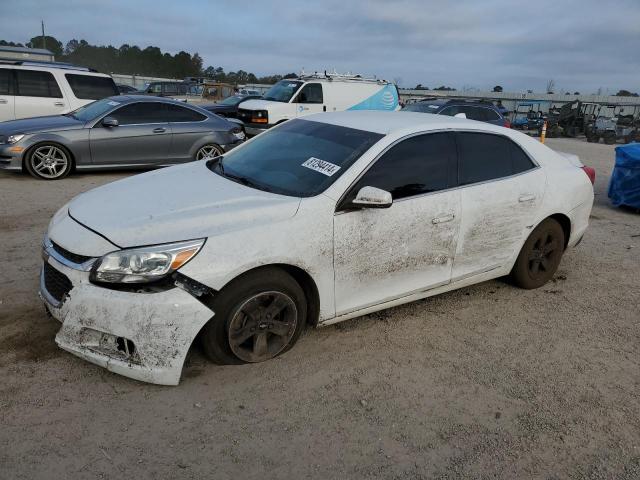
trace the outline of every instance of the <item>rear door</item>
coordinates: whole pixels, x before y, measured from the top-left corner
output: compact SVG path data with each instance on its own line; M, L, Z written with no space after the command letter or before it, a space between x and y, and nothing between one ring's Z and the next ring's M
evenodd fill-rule
M457 132L456 137L459 158L458 173L462 204L462 220L452 275L452 282L507 266L517 254L533 225L545 191L546 175L517 144L505 136L490 133L470 132Z
M320 83L307 83L299 92L293 102L296 107L296 114L298 117L314 113L318 113L326 110L324 103L323 85Z
M169 124L166 104L159 102L138 102L128 104L111 113L109 117L115 118L120 124L116 127L104 127L100 121L90 131L90 141L92 162L97 165L136 165L143 164L154 165L167 163L170 159L171 137L171 128Z
M334 257L336 313L343 314L449 283L460 223L460 191L454 187L456 180L456 151L453 133L431 133L408 138L395 145L382 155L350 190L334 215ZM393 204L387 209L350 209L345 207L365 185L380 188L392 194Z
M13 84L13 69L5 68L0 68L0 121L6 121L15 119L15 100Z
M68 111L68 103L63 96L61 89L52 73L47 71L35 70L15 69L16 88L15 113L15 118L23 118L61 114Z
M176 162L184 162L194 160L193 155L195 152L195 144L201 141L203 137L211 133L211 124L205 121L209 118L205 115L190 108L172 104L167 104L168 112L172 134L171 161Z

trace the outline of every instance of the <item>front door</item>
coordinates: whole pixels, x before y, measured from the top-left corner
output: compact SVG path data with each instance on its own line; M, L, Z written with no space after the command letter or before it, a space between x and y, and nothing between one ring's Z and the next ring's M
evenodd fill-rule
M324 102L323 87L321 83L307 83L300 91L293 102L296 108L296 114L298 117L310 114L326 111Z
M408 138L396 144L380 157L352 188L338 207L334 219L334 257L336 313L341 315L400 297L446 284L450 281L460 222L460 191L453 188L456 180L456 153L453 133L432 133ZM372 186L391 192L393 200L392 207L385 209L355 209L349 207L350 202L363 186Z
M100 121L90 130L90 146L93 165L153 165L167 163L170 158L171 140L171 129L165 104L158 102L138 102L125 105L113 112L108 116L117 119L120 125L113 127L104 127Z
M452 275L452 282L508 266L517 254L531 229L544 194L545 184L545 172L537 167L523 150L511 140L504 136L486 133L461 132L456 135L459 154L459 178L462 206L462 222Z

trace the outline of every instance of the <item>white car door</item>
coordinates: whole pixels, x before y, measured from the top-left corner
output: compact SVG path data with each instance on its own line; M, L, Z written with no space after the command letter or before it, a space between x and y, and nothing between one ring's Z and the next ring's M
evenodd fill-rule
M521 148L505 136L486 133L458 132L456 136L459 155L459 168L458 172L462 205L462 219L452 275L452 282L507 266L518 252L531 229L545 191L546 177L544 170L538 167Z
M4 68L0 68L0 122L15 119L15 110L14 112L15 98L13 92L13 69Z
M294 103L296 108L296 116L300 117L306 115L326 111L326 107L324 103L323 87L321 83L307 83L300 91L292 103Z
M456 156L454 133L433 133L415 136L402 140L386 151L350 189L338 206L334 219L334 258L336 313L340 315L417 292L446 284L450 281L460 222L460 191L452 187L456 180ZM366 186L379 188L392 193L393 204L387 209L358 209L349 204L361 188Z
M15 115L15 119L32 117L61 114L67 111L67 103L57 82L54 76L51 72L39 70L35 70L15 69L16 86Z

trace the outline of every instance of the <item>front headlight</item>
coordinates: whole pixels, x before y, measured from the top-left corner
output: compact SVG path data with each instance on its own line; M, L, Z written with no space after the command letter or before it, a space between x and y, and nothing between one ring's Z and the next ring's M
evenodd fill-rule
M16 143L20 141L21 139L25 137L25 134L18 134L14 135L9 135L7 138L7 143L10 144Z
M159 280L177 270L189 261L198 253L205 241L204 239L196 240L116 251L103 256L93 266L90 277L91 281L97 282L120 283L147 283Z

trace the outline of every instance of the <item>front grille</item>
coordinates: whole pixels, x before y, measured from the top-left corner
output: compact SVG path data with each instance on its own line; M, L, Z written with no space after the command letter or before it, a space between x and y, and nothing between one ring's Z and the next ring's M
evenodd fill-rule
M47 263L44 263L44 281L45 287L49 294L55 299L60 302L62 302L64 298L69 292L73 286L71 282L67 276L57 270Z
M82 264L92 259L94 257L85 256L73 253L65 249L59 245L54 242L50 242L54 250L63 257L72 262L78 264Z

